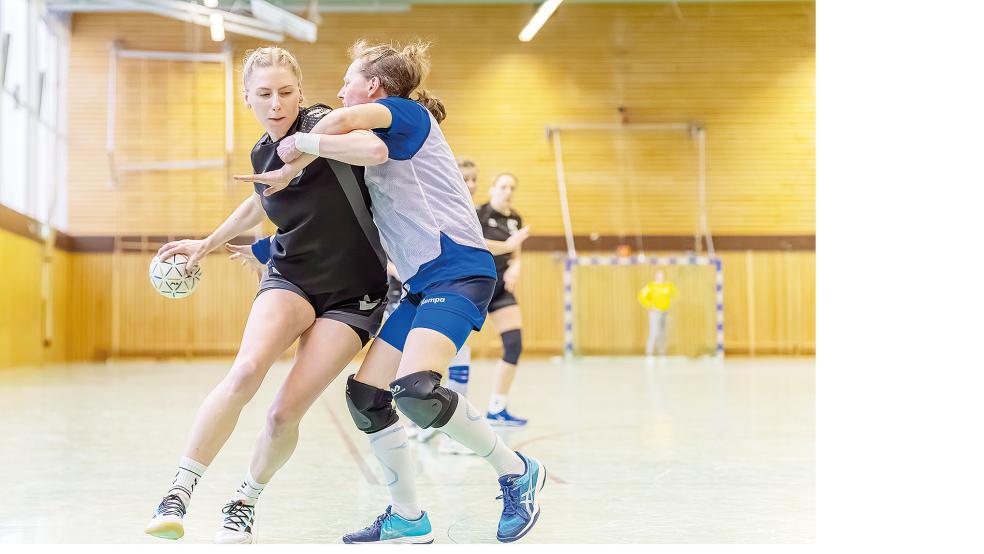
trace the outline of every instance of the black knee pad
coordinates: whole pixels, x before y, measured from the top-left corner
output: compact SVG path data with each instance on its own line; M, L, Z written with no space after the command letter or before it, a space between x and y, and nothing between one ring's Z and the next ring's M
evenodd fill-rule
M420 371L391 382L390 390L400 411L421 428L441 427L447 423L457 406L458 396L452 391L440 385L442 375L433 371Z
M513 329L505 332L501 334L501 338L503 346L502 360L506 362L515 365L517 364L522 350L522 334L520 329Z
M368 434L384 429L395 423L399 418L392 404L392 394L387 390L377 388L355 380L353 375L349 375L346 386L346 401L353 419L358 429Z

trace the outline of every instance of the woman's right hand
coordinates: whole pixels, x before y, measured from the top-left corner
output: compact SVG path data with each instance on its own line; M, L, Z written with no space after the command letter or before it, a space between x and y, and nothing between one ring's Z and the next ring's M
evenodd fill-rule
M166 259L176 254L183 254L188 257L187 270L192 271L199 263L199 262L209 251L205 240L185 239L167 243L160 248L157 253L157 257L162 260Z
M234 175L233 180L252 182L268 186L262 193L264 197L268 197L287 187L290 183L301 171L285 163L281 168L275 170L271 170L261 174L245 175Z

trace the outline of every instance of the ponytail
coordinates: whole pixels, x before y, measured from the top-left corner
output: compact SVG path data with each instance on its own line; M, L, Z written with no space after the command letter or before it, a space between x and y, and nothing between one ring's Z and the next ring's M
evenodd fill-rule
M426 90L422 89L418 91L416 101L428 110L434 117L439 125L446 117L446 110L442 102L437 97L431 96Z

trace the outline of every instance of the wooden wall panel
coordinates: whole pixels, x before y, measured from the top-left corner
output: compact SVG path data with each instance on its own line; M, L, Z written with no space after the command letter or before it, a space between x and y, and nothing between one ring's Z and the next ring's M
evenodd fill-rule
M255 277L216 254L204 261L206 276L199 291L185 300L168 300L154 293L146 278L146 253L126 253L114 258L112 254L72 254L72 285L79 292L69 295L67 314L67 358L75 360L104 359L112 353L114 341L112 278L114 263L118 266L119 307L116 344L118 356L181 356L235 353L256 288ZM815 255L811 252L750 252L724 253L726 348L729 354L811 354L815 352ZM575 313L579 348L586 354L642 354L647 331L645 313L635 300L636 291L651 278L649 266L630 268L580 268L576 279L579 310ZM523 254L523 278L518 293L524 319L524 348L530 353L561 354L563 342L562 258L554 253ZM698 355L713 345L713 273L706 268L666 268L666 276L682 290L672 312L668 347L672 355ZM498 334L490 323L470 340L476 357L488 358L500 355Z
M71 286L73 291L69 298L70 309L68 319L71 332L68 349L69 359L76 361L94 360L99 361L109 358L111 347L111 304L113 280L112 256L108 254L72 254Z
M54 260L53 337L47 348L43 343L40 257L41 243L0 231L0 250L20 260L36 260L18 267L4 266L6 287L0 290L0 301L5 308L0 324L0 368L65 360L80 361L103 360L113 356L166 356L227 355L236 352L256 288L256 277L219 255L208 256L203 265L206 275L199 290L186 300L168 300L156 294L148 283L146 253L88 254L56 251ZM729 354L815 354L815 255L811 252L748 252L724 253L726 348ZM584 354L637 354L643 352L647 330L644 310L635 301L636 290L651 278L648 265L634 268L578 268L576 326L579 347ZM524 318L524 347L528 353L561 354L563 336L562 258L557 254L536 252L523 254L523 276L518 295ZM705 268L666 268L666 276L681 289L681 297L672 310L668 349L672 355L697 355L713 343L713 274ZM477 358L497 357L501 350L494 326L488 325L470 340Z
M347 63L344 50L357 38L405 40L416 36L433 41L433 69L426 86L445 101L450 115L442 127L457 154L474 157L482 171L479 201L484 201L489 180L500 171L513 171L520 179L516 205L538 234L561 233L552 150L543 133L545 124L576 122L617 122L621 106L634 122L702 121L708 129L708 213L713 234L813 234L814 228L815 7L813 3L750 3L563 5L531 44L515 40L531 11L528 5L464 6L415 6L406 14L331 14L324 19L317 44L285 42L303 65L305 98L338 106L335 96ZM235 148L228 170L127 175L117 191L107 187L110 169L105 151L106 83L109 43L118 39L125 48L218 52L204 28L154 16L134 14L80 14L74 17L70 77L70 231L76 234L159 233L208 233L244 196L244 186L229 182L227 174L248 169L248 152L262 130L242 102L235 102ZM695 225L694 169L691 146L685 138L572 133L563 137L577 232L607 234L691 234ZM123 70L125 113L119 122L120 152L147 157L213 156L223 122L217 106L222 80L204 65L128 61ZM244 51L262 42L229 34L238 69Z
M40 242L10 233L0 228L0 249L6 262L0 265L0 281L4 284L0 289L0 305L2 309L0 320L0 368L27 365L39 365L43 360L44 353L42 328L41 273L42 246Z
M51 273L49 278L51 279L50 340L44 350L43 360L50 363L71 360L71 342L77 331L71 324L72 312L72 297L79 292L72 284L72 268L75 258L71 253L55 249L52 255Z
M88 320L81 321L82 314L74 312L78 301L88 296L77 286L75 266L77 256L58 249L53 251L48 276L43 272L44 246L39 240L23 237L0 228L0 252L5 259L17 261L0 266L0 282L5 283L0 292L0 368L79 360L93 359L88 352L79 353L75 345L81 341L89 342L81 336L93 327ZM46 279L50 279L49 296L45 298Z
M254 275L219 254L210 255L203 261L204 279L194 294L184 299L168 299L157 294L151 286L147 273L151 255L147 253L93 254L72 253L71 285L75 290L68 299L68 325L72 332L68 341L68 358L72 360L103 360L112 357L230 355L238 351L243 329L256 289L257 281Z
M238 349L243 329L257 286L257 280L254 274L227 260L220 254L210 255L202 262L203 278L197 290L189 297L182 299L168 299L158 294L152 287L147 276L150 255L142 253L117 254L113 262L120 276L115 304L119 322L115 345L120 356L167 353L182 355L234 353Z
M725 348L729 354L815 354L815 254L811 252L748 251L722 254L725 301ZM635 299L636 292L652 278L650 265L633 267L582 267L577 269L575 325L577 345L583 354L643 354L648 330L645 312ZM561 354L563 342L562 258L554 253L523 253L523 275L518 296L523 311L524 347L528 352ZM669 354L693 356L701 354L714 345L714 317L713 272L706 267L665 268L666 278L677 285L682 293L672 308L668 339ZM470 340L476 356L493 357L501 352L498 335L490 324Z

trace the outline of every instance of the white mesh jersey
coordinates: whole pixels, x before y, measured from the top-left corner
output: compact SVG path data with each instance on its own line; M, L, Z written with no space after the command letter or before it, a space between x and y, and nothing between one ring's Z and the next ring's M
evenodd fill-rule
M374 130L390 149L390 158L382 164L366 167L365 178L372 200L373 219L379 229L382 245L403 281L411 283L423 265L439 257L442 252L441 233L458 245L487 251L481 227L462 175L452 152L437 122L431 114L416 102L402 98L390 97L378 102L389 107L394 116L391 128ZM459 276L488 273L483 269L476 273L462 267ZM471 257L461 256L462 263L470 263Z

